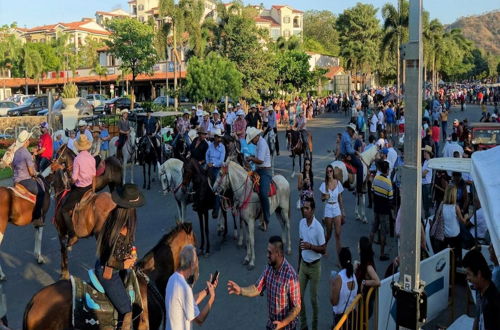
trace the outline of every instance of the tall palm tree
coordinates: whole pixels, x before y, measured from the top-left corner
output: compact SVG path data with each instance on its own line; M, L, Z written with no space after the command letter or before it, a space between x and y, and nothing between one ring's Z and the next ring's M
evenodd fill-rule
M442 24L436 19L434 19L428 23L430 24L425 24L423 33L424 37L424 61L426 65L430 69L432 84L432 92L436 91L437 83L437 73L440 67L440 61L445 51L445 45L443 41L444 35L444 29Z
M4 77L10 76L10 70L19 54L21 47L21 41L12 34L9 34L7 28L1 28L0 32L4 33L4 37L0 41L0 71ZM4 92L3 94L5 97L6 83L6 79L3 79L3 88Z
M101 86L102 81L102 77L104 76L106 77L108 71L106 67L102 66L98 63L93 67L93 68L91 72L93 72L99 76L99 94L102 94L102 84Z
M25 90L28 95L28 86L27 79L32 78L37 80L37 92L40 93L39 80L41 77L43 70L43 61L41 56L39 52L34 48L30 46L30 43L26 43L21 49L20 56L21 54L22 66L24 71L25 83Z

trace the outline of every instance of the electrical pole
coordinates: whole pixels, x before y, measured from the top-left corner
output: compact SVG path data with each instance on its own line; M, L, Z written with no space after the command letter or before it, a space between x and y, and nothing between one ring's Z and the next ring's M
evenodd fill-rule
M176 112L178 107L177 86L177 40L175 23L174 18L172 18L173 34L173 43L174 63L174 106Z
M426 299L420 279L420 249L421 227L421 140L422 88L422 64L423 60L422 33L422 0L410 0L409 17L409 42L402 47L402 57L406 66L405 93L405 115L406 119L404 148L405 158L405 164L402 168L402 181L401 218L403 222L401 226L401 237L400 258L401 262L400 275L400 282L393 286L393 292L396 298L397 310L397 317L396 321L398 326L413 329L419 329L426 317L426 309L423 305Z

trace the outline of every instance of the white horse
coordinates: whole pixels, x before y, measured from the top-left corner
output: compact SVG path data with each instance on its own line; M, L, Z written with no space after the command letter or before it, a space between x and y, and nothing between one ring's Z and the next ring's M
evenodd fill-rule
M244 168L232 161L222 167L214 185L213 190L220 195L230 187L233 192L233 207L238 210L242 221L245 222L247 230L247 252L243 264L248 265L249 270L253 269L255 265L254 234L255 220L262 215L261 205L258 194L253 191L253 183L251 179ZM277 213L282 229L282 236L283 244L287 246L287 253L291 254L290 225L290 187L288 181L281 175L277 175L272 178L276 185L277 191L276 196L269 197L270 203L270 213ZM241 234L237 245L242 246L243 242L243 238Z
M136 132L132 127L130 130L129 136L122 149L123 165L122 163L123 173L123 184L127 183L126 182L126 177L127 165L130 167L131 183L134 183L134 177L133 173L136 160L137 152L137 147ZM116 156L117 152L117 148L116 144L119 138L117 135L110 140L109 147L109 156Z
M276 134L273 129L270 129L265 136L265 139L269 147L271 159L272 176L273 175L274 177L275 171L274 172L275 165L274 167L275 162L276 150Z
M347 167L343 161L336 160L331 163L331 165L334 169L335 177L341 181L345 187L356 190L356 184L357 178L356 174L352 174L348 173ZM377 158L378 152L378 148L375 146L361 153L361 160L363 168L363 185L367 185L368 174L368 170L372 162ZM366 217L365 210L366 201L365 200L365 194L360 194L356 193L355 215L356 219L360 219L362 222L367 223L368 221Z
M187 200L189 196L187 192L181 189L181 184L183 180L183 162L176 158L171 158L161 165L160 164L159 173L159 179L162 185L162 189L164 194L168 192L172 192L175 198L178 212L178 217L177 222L184 222L186 213L186 206L191 202Z

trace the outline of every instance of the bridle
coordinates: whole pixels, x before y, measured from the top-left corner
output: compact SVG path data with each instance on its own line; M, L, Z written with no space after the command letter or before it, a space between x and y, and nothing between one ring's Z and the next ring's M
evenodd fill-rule
M251 198L253 190L253 185L250 186L249 194L244 190L243 196L247 195L241 202L237 200L235 202L232 206L231 203L231 199L225 196L224 196L223 192L226 190L222 190L222 186L223 185L219 184L220 189L213 193L221 198L223 202L222 204L225 211L231 210L240 205L240 209L244 209L248 206L250 198ZM228 165L226 165L221 167L221 170L217 181L221 180L228 175ZM241 189L246 187L249 180L250 180L250 176L248 174L245 180L238 189L233 189L233 196ZM231 180L229 175L228 178L229 186L231 186ZM226 203L227 207L224 206ZM236 199L236 197L233 198Z

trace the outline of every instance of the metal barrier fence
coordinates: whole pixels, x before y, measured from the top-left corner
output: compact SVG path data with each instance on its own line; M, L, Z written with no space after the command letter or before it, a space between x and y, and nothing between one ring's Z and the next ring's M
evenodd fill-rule
M373 287L368 290L366 297L364 297L360 294L357 295L353 301L347 308L341 318L333 328L335 330L368 330L369 328L370 300L373 295L376 302L378 289Z

